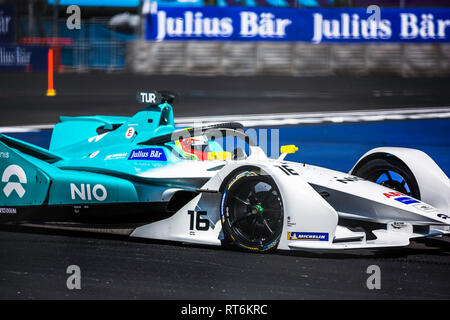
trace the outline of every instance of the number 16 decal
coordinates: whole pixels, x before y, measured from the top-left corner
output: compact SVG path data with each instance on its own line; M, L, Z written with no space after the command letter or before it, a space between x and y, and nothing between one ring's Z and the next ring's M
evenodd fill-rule
M207 231L208 230L210 225L210 221L207 219L202 219L202 216L208 215L206 211L200 211L196 212L191 210L188 210L188 215L190 215L190 230L194 230L194 226L195 226L195 230L203 231Z

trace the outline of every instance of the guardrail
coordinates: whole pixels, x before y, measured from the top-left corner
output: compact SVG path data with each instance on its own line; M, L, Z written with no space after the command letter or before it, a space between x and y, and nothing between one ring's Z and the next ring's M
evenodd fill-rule
M364 75L379 74L409 76L450 76L450 44L316 44L297 42L242 42L231 42L177 41L157 42L136 40L128 42L126 50L126 68L133 72L147 74L178 74L201 75L250 75L271 74L297 76L320 76L344 74L351 75Z

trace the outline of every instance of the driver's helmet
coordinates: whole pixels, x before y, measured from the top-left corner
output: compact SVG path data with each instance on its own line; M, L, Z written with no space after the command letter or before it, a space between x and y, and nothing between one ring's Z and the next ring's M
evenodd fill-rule
M219 143L215 141L209 141L206 136L199 136L195 137L190 137L181 139L174 141L179 150L182 154L184 158L192 160L198 160L202 161L209 160L223 160L229 158L228 153L225 153Z

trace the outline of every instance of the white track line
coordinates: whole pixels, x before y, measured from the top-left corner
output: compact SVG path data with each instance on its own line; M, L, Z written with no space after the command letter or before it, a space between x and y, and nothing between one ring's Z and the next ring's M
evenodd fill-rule
M329 123L341 123L366 122L392 120L408 120L437 119L450 118L450 107L441 107L437 108L430 108L392 109L366 110L331 112L314 112L292 113L240 115L207 116L185 117L181 117L175 118L175 124L179 127L188 127L225 122L240 122L246 127L276 127L292 125ZM23 132L35 132L52 129L54 125L49 124L43 125L26 125L20 126L0 127L0 133Z
M26 125L18 126L0 127L0 133L13 133L32 132L38 132L44 130L49 130L53 129L54 125L52 124L45 124L43 125Z
M450 118L450 107L443 107L441 108L429 108L425 109L421 108L407 109L387 109L364 111L320 112L290 113L268 114L242 115L218 116L190 117L177 118L175 122L179 127L188 126L192 126L193 123L205 123L210 124L224 122L240 122L246 127L256 127L279 126L309 124L330 123L359 122L381 121L390 120L412 120L429 119Z

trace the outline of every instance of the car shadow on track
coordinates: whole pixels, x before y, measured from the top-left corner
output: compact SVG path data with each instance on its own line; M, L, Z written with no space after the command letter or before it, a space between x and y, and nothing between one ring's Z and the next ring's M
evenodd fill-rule
M252 252L230 245L219 247L197 244L182 243L173 241L137 238L133 238L123 235L72 230L66 230L50 229L35 227L14 226L2 225L0 228L0 232L8 232L55 236L60 236L93 240L120 241L139 245L150 244L157 245L157 244L176 247L180 247L199 248L213 250L245 253L253 255L268 255L291 256L307 258L334 259L406 259L410 257L422 257L426 256L443 257L450 257L450 237L446 236L440 237L415 239L409 246L398 248L366 249L348 250L336 252L324 251L308 251L304 250L294 251L275 251L268 253Z
M414 240L409 246L405 247L390 248L370 249L345 250L337 252L323 251L279 251L275 254L313 258L336 259L355 259L359 258L368 259L403 259L413 257L433 256L438 257L450 257L450 237L437 238L426 238Z

